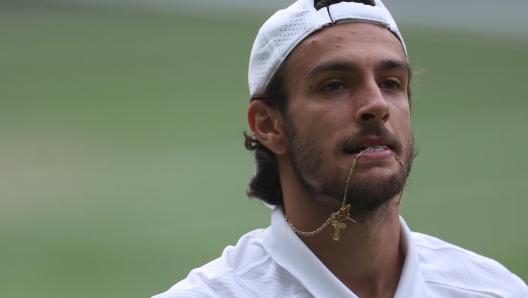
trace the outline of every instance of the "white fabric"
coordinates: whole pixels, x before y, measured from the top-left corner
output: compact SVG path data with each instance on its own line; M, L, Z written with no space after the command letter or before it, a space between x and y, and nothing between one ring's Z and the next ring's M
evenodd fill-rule
M399 38L407 56L407 53L403 39L395 22L390 13L380 0L375 1L375 6L352 2L343 2L331 5L318 11L314 8L314 0L298 0L286 9L280 10L267 20L260 29L253 46L250 57L248 76L249 87L251 96L263 89L269 82L275 72L294 48L303 40L314 32L330 24L352 22L368 22L386 27Z
M334 276L304 244L285 222L282 207L276 207L272 215L272 225L266 230L255 230L243 236L235 247L230 246L225 249L221 257L199 268L192 270L187 278L178 283L165 293L152 297L158 298L239 297L290 297L294 298L321 297L357 297ZM492 297L515 298L528 298L528 288L524 282L497 262L426 235L410 231L404 220L400 216L402 246L406 254L405 262L394 298L488 298Z

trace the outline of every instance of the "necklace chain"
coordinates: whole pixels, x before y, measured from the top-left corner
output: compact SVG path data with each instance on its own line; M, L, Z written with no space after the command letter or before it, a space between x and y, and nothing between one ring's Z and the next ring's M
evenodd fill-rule
M320 232L330 224L330 223L334 218L336 214L334 212L326 221L326 222L322 224L319 228L311 232L304 232L297 229L294 225L289 219L285 214L285 217L286 221L295 233L304 236L312 236L319 233Z
M346 199L349 185L351 176L355 168L358 158L364 153L372 149L376 149L381 148L388 150L393 154L402 167L403 163L399 157L391 150L385 146L378 146L376 147L370 147L358 153L352 164L347 180L343 198L341 209L336 212L331 214L330 216L320 227L313 231L309 232L304 232L297 229L287 216L286 213L284 216L286 221L291 228L296 234L304 236L312 236L317 234L320 232L330 224L346 206ZM399 199L401 202L401 193ZM356 222L350 218L349 219Z

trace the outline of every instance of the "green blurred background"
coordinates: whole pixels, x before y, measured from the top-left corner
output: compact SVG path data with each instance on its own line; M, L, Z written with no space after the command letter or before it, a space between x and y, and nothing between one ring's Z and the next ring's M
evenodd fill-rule
M233 245L244 232L269 226L271 211L255 200L246 199L244 190L253 171L252 155L242 148L248 93L246 76L249 53L256 33L270 13L198 13L191 7L170 12L110 9L3 0L0 4L0 297L147 297L166 290L193 269L219 256L226 245ZM402 213L412 230L427 233L499 261L524 280L528 280L528 181L526 149L528 145L528 37L400 24L414 69L420 72L414 83L413 124L420 151L403 199Z

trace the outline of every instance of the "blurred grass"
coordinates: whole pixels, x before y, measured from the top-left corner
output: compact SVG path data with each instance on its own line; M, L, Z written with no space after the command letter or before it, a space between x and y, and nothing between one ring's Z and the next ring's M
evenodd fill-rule
M47 5L0 4L1 69L0 80L0 297L144 297L163 291L187 275L188 271L217 257L226 245L235 244L242 233L269 225L269 209L244 197L244 189L253 170L252 156L243 149L241 131L246 128L245 113L248 100L246 77L247 63L254 36L267 16L255 14L249 18L211 18L183 13L171 16ZM401 210L411 229L433 235L499 261L522 278L528 281L528 211L526 159L528 116L526 73L528 65L528 41L501 36L401 26L415 70L426 70L415 82L413 110L414 133L421 148Z

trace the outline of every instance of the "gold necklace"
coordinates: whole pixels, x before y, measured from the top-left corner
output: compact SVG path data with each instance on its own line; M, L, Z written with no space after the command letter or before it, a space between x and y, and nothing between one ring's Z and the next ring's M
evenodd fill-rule
M317 229L311 232L304 232L297 229L294 225L289 219L286 214L284 216L286 221L295 233L304 236L312 236L320 232L330 224L334 226L335 230L333 238L337 242L340 238L340 229L345 229L346 225L345 220L350 220L355 223L357 222L350 217L350 204L346 205L346 199L351 176L353 172L357 162L358 158L364 153L372 149L376 149L381 148L388 150L393 154L402 167L403 163L397 155L391 150L385 146L378 146L376 147L370 147L362 151L358 154L354 160L350 171L348 176L343 198L342 205L340 209L336 212L331 214L329 218ZM401 191L399 199L398 204L400 204L403 191Z

